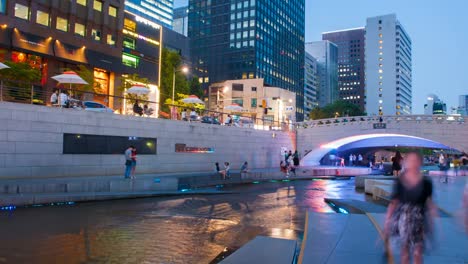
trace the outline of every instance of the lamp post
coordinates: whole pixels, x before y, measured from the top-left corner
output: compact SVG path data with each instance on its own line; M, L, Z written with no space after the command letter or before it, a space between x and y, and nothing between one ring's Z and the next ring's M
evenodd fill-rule
M173 79L172 96L172 104L173 104L171 108L172 108L171 115L171 119L174 119L174 113L175 95L175 91L176 77L176 73L178 72L182 72L185 74L187 74L189 70L189 68L185 66L184 66L180 69L176 69L178 68L174 67L173 74Z

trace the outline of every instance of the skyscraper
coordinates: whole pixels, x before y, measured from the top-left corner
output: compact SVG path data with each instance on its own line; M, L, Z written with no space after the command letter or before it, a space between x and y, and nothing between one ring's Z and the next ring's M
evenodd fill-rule
M302 120L304 103L303 99L304 57L305 0L288 1L280 0L225 0L211 1L211 5L205 1L189 0L189 27L188 34L191 40L191 49L192 63L195 71L201 79L203 88L208 88L209 83L220 82L225 80L263 78L266 85L278 87L295 92L297 96L297 120Z
M458 113L462 115L467 116L468 114L468 95L461 95L460 94L459 99Z
M173 0L125 0L125 10L133 14L144 18L150 21L161 25L170 29L172 29L173 17Z
M317 92L318 106L323 107L334 102L338 99L338 47L333 43L327 40L319 41L307 43L305 45L305 51L315 58L317 60L318 86L318 94Z
M437 95L433 94L429 94L427 97L427 102L424 106L424 114L427 115L446 115L447 113L447 109L446 105Z
M366 102L366 112L370 115L400 115L412 113L412 41L394 13L389 15L367 18L365 42Z
M173 30L183 35L186 36L188 35L188 8L189 7L185 6L184 7L174 8Z
M339 99L347 101L357 105L364 111L365 107L365 54L364 50L365 34L365 28L357 28L353 29L348 29L322 33L322 39L330 41L338 46L338 95Z
M318 83L317 60L313 56L306 52L305 53L304 76L304 103L305 119L308 119L309 114L314 108L318 106L317 94L318 88Z

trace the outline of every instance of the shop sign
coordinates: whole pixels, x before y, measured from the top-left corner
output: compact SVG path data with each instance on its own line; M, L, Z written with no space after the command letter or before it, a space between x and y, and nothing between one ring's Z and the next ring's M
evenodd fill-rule
M208 147L194 147L188 146L185 144L180 143L176 143L175 146L175 152L178 153L214 153L214 148Z

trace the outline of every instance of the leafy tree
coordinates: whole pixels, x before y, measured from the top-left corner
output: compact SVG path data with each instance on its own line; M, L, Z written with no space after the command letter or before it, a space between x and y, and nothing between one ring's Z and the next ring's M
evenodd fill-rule
M173 80L174 70L177 70L176 74L175 83L175 93L189 94L190 88L184 73L178 71L182 66L182 60L180 55L176 52L170 50L166 48L163 48L162 55L161 69L160 102L166 102L168 98L172 98ZM164 104L160 106L163 111L169 111L169 107Z
M201 98L204 96L204 92L199 81L199 80L198 76L193 76L191 80L190 81L190 85L189 83L190 89L190 93L191 95L195 95Z
M10 67L5 69L0 70L0 79L5 80L3 84L6 87L10 87L4 95L4 96L8 96L7 100L16 100L20 101L31 100L31 86L41 80L41 73L39 69L34 68L28 63L6 61L8 62L3 63Z
M84 65L78 65L78 70L75 71L80 77L88 83L88 84L84 85L82 84L78 84L71 86L74 88L81 91L99 93L106 93L102 91L102 87L101 83L97 82L95 78L94 77L94 72Z
M166 105L174 105L178 107L179 111L185 109L194 109L198 112L200 112L205 109L205 105L203 104L192 104L184 103L182 100L189 97L189 96L190 95L186 94L177 93L175 96L175 102L172 102L172 98L167 98L165 102Z
M339 100L322 108L318 107L314 109L310 112L310 119L321 119L338 117L351 116L362 116L366 114L359 108L359 106L349 102L343 100Z

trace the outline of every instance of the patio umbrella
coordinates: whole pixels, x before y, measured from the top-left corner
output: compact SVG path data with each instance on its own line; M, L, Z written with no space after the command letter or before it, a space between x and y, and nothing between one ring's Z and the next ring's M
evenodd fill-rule
M70 90L72 84L89 84L84 80L76 73L72 71L67 71L62 74L51 77L53 79L57 81L62 84L70 84Z
M182 99L182 102L192 104L204 104L204 102L198 98L198 97L194 95L190 95L189 97Z
M5 64L0 62L0 69L11 68Z
M239 106L241 105L236 104L233 104L229 105L223 108L226 110L235 111L239 112L243 110L243 107Z
M139 84L135 84L127 90L127 94L145 95L150 93L150 91L146 86Z

